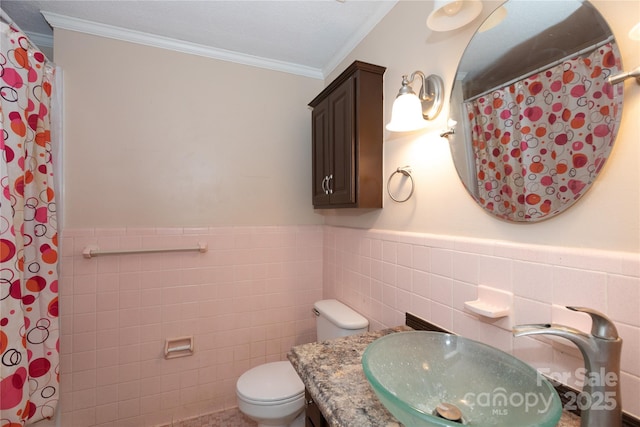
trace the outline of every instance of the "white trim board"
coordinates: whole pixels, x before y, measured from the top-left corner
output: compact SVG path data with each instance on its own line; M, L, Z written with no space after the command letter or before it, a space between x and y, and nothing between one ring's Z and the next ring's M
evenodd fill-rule
M319 79L325 79L322 70L286 62L214 48L207 46L138 31L66 16L51 12L41 11L42 15L52 27L79 32L129 42L206 57L283 72Z

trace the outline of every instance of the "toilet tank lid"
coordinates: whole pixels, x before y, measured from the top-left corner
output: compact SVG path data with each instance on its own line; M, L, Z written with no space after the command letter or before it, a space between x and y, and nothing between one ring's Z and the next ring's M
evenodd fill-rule
M349 307L337 300L333 299L317 301L314 305L314 307L320 314L339 327L350 330L366 328L369 323L367 319Z

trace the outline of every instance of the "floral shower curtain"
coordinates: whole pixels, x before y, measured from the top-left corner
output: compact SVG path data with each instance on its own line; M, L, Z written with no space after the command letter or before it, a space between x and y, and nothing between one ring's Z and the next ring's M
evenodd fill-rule
M40 51L32 45L23 33L4 22L0 22L0 145L0 273L0 425L13 427L29 424L54 415L59 393L58 284L57 275L58 249L50 135L50 107L54 68Z
M465 103L466 114L470 121L473 148L476 167L477 197L485 207L504 219L523 221L542 218L560 212L583 194L582 190L589 186L603 165L614 141L617 128L615 117L620 117L621 104L615 101L614 92L623 87L612 87L605 79L621 71L620 56L614 43L606 43L584 58L579 56Z

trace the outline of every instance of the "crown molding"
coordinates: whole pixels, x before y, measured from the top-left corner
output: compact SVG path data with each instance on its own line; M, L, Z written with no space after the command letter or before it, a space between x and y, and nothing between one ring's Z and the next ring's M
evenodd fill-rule
M291 63L269 59L251 55L242 54L227 50L214 48L196 43L187 42L162 36L142 32L67 16L51 12L41 11L41 13L50 25L54 28L64 29L148 46L171 50L251 66L294 74L317 79L325 79L322 70Z
M385 0L383 3L384 7L382 7L373 15L367 20L365 24L360 26L359 31L353 35L328 63L322 70L322 74L326 77L345 59L372 30L390 11L397 4L398 0Z

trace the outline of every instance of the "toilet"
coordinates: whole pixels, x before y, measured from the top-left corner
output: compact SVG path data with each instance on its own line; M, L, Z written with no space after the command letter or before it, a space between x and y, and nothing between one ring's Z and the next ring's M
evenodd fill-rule
M236 384L236 391L239 410L247 416L258 423L258 427L304 427L304 398L305 386L289 361L279 361L265 364L252 368L240 376ZM336 338L366 332L368 328L368 320L361 315L339 301L332 299L328 299L315 302L313 310L316 316L316 326L318 341Z

